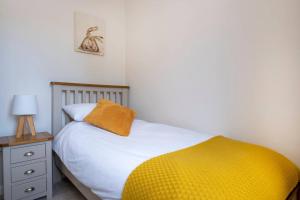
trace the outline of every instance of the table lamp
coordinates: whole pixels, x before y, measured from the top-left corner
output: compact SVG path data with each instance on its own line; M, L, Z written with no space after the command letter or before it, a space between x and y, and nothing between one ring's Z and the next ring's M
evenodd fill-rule
M27 122L28 126L30 132L34 137L36 134L33 118L33 115L36 115L38 110L37 105L37 97L34 95L15 95L13 99L12 112L12 114L18 116L18 123L16 133L16 138L19 138L23 136L26 132L26 124Z

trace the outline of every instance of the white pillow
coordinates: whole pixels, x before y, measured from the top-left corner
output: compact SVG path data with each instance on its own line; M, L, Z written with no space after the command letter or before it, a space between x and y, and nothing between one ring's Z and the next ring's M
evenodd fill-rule
M84 118L95 108L97 104L95 103L88 103L84 104L72 104L64 106L63 105L63 109L73 120L78 121L84 121Z

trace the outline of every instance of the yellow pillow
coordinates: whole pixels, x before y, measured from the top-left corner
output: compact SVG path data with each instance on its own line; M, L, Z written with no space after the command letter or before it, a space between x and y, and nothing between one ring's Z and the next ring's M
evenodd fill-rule
M132 123L135 117L135 112L132 110L126 107L124 107L111 101L105 100L100 100L97 104L96 108L95 108L86 116L84 120L89 123L93 125L106 130L112 132L121 136L127 136L129 135Z

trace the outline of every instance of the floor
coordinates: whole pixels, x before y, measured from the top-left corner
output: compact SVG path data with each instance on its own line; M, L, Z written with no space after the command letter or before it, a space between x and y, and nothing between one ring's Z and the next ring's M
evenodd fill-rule
M58 183L53 186L53 200L85 200L85 199L73 185L67 180L64 180ZM44 200L47 198L41 198L38 200Z

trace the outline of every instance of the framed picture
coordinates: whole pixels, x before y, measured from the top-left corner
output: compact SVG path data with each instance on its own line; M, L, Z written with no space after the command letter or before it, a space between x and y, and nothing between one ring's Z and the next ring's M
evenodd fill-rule
M104 32L104 23L96 17L86 14L79 12L75 12L74 15L74 50L78 52L86 53L91 54L102 56L104 55L104 39L105 41Z

